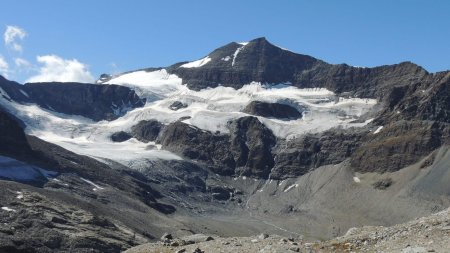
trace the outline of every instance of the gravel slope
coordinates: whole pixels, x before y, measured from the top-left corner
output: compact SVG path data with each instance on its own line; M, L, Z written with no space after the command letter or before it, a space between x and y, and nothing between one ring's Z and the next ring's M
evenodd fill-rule
M129 253L174 252L247 252L399 252L403 253L410 252L449 252L450 246L450 209L445 210L427 217L419 218L409 222L390 227L374 226L368 226L360 228L353 228L348 231L345 236L322 242L308 242L301 239L303 238L288 238L275 235L271 235L266 238L262 235L250 237L236 237L224 238L216 237L212 240L186 245L177 246L177 244L183 244L183 240L175 239L162 242L140 245L124 252Z

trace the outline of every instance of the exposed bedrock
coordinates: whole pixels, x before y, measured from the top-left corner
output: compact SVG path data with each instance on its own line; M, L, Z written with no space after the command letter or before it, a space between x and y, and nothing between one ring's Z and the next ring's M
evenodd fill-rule
M6 92L10 99L20 103L34 103L45 109L71 115L79 115L96 121L105 120L113 120L118 118L130 110L144 105L146 100L141 98L131 89L125 86L113 85L103 85L83 83L59 83L55 82L43 83L29 83L22 85L15 82L9 81L0 76L0 87Z
M383 127L378 133L370 133L363 138L361 144L355 151L351 158L351 165L356 171L367 172L377 172L381 173L389 171L395 171L417 162L442 145L450 143L450 125L446 123L442 123L429 121L402 121L395 122Z
M142 120L137 124L132 127L131 130L133 137L134 137L140 141L144 142L155 141L157 138L164 125L156 120Z
M249 116L240 118L235 121L229 123L230 134L215 134L178 121L167 126L163 131L158 139L163 148L188 158L212 164L216 173L223 175L240 175L260 177L267 177L274 164L273 157L271 150L275 143L276 138L269 129L264 126L257 118Z
M254 115L259 116L270 118L275 118L284 120L297 119L302 118L302 113L295 108L289 105L277 103L264 102L260 101L252 101L244 108L243 112Z
M278 143L275 149L275 165L272 171L271 178L276 179L285 179L285 178L301 176L318 167L330 164L337 164L350 157L358 146L361 145L361 140L368 131L366 128L354 128L346 129L334 128L322 133L312 134L306 134L298 138L286 141L282 141Z

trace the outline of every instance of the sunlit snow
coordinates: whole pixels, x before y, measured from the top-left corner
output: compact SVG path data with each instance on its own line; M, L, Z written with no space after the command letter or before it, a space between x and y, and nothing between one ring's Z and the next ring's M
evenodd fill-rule
M383 126L381 126L377 128L373 133L374 134L376 134L380 132L383 128Z
M234 54L233 53L232 66L234 66L236 61L237 57L241 50L245 49L243 48L249 43L238 43L242 45L242 46L237 49L236 50Z
M3 210L9 212L16 212L16 210L5 206L0 208Z
M180 66L180 67L185 68L197 68L203 66L212 60L211 59L208 55L207 57L206 57L202 59L187 63Z
M127 141L119 143L112 142L110 138L111 134L120 131L130 132L131 127L142 120L156 119L164 124L172 123L184 117L183 122L199 129L212 132L229 133L229 122L238 118L249 115L241 111L252 101L275 102L288 104L303 112L301 119L287 121L272 118L258 117L277 137L289 139L307 133L321 132L334 127L357 127L367 125L370 121L356 123L356 119L372 109L377 101L373 99L337 97L333 92L322 88L301 89L285 84L272 85L253 82L238 89L220 86L215 88L208 88L198 91L190 90L177 75L169 74L165 69L153 71L139 71L122 74L111 79L105 84L117 84L127 86L135 89L139 96L147 99L146 106L129 111L116 120L95 122L84 117L73 115L67 115L44 109L34 105L11 102L0 95L0 104L23 121L27 125L26 132L79 154L90 156L103 161L110 159L126 165L140 166L141 161L160 159L182 159L169 151L162 150L160 145L153 143L143 143L133 138ZM175 111L170 109L170 105L176 101L180 101L188 106ZM6 93L0 90L2 94Z
M96 184L91 181L84 178L80 178L81 180L89 184L94 187L93 190L93 191L102 190L105 188L99 186L99 185Z
M24 196L22 192L18 191L16 192L17 194L16 198L19 199L23 199Z
M291 185L284 190L284 192L287 192L293 189L293 188L297 188L298 186L298 184L295 184Z

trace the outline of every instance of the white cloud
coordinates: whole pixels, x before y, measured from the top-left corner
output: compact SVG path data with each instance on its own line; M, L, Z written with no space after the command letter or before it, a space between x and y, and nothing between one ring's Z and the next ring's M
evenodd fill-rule
M91 83L95 81L94 77L91 74L88 69L88 66L82 63L75 59L70 60L64 59L58 56L54 55L46 55L42 56L37 56L37 62L43 65L39 67L38 74L29 78L26 82L47 82L51 81L64 82L84 82Z
M22 52L23 51L23 47L22 46L19 42L24 39L27 35L26 31L23 29L17 26L7 26L4 35L4 41L6 46L11 49L18 52Z
M30 67L31 65L28 61L22 58L15 58L15 60L14 61L16 66L20 68L23 67Z
M9 66L8 64L3 57L3 56L0 55L0 75L3 75L4 77L8 77L9 70Z

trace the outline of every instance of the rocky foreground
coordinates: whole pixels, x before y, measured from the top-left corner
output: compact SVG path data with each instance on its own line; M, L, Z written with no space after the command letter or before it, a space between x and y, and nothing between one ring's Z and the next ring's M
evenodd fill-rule
M368 226L360 228L352 228L343 236L331 240L320 242L321 241L309 242L305 241L301 238L288 238L275 235L268 235L262 234L258 236L248 237L238 237L224 238L202 235L193 235L188 237L178 238L172 238L169 234L164 235L160 242L146 244L127 250L126 253L169 252L187 253L214 252L335 252L397 252L408 253L431 252L450 252L450 208L430 216L416 219L407 223L396 225L391 227L373 226Z

